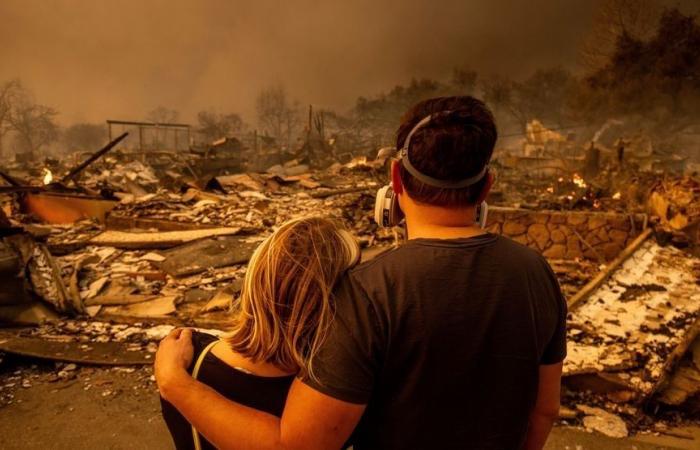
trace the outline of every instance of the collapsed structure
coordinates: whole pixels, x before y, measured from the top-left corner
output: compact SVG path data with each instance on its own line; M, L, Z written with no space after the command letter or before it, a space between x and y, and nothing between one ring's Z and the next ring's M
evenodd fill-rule
M313 161L281 158L264 171L248 171L251 148L231 137L190 152L130 152L114 149L124 134L93 155L85 155L81 164L47 167L41 163L8 164L0 173L8 185L1 188L0 241L0 321L21 327L0 330L0 351L75 363L126 365L151 363L156 344L173 326L184 324L225 331L229 322L229 309L239 293L246 264L257 244L277 226L295 216L324 213L342 220L360 240L364 261L400 242L401 232L379 229L371 220L374 192L387 176L387 160L359 157L313 169ZM643 412L663 404L700 410L700 262L698 255L698 229L700 225L700 182L694 177L639 170L641 163L630 153L596 143L577 152L568 138L532 122L522 152L499 155L493 165L499 170L499 187L493 194L488 230L509 237L542 253L550 262L569 301L569 355L564 368L565 388L563 417L616 437L645 426ZM263 152L256 138L252 154ZM67 172L58 182L54 173Z

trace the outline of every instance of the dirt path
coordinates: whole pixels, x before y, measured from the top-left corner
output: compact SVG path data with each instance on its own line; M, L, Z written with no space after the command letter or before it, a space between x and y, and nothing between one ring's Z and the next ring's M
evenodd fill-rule
M1 392L0 423L1 448L6 450L17 449L170 449L172 445L166 428L160 416L160 406L150 367L138 368L80 368L68 372L70 378L55 381L46 375L48 366L37 366L33 369L15 367L13 371L3 373L0 379Z

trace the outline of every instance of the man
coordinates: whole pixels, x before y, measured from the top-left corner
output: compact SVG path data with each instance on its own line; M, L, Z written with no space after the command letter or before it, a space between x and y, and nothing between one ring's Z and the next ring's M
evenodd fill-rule
M492 115L483 103L471 97L448 97L421 102L407 113L398 131L397 148L405 147L400 160L392 164L391 182L408 230L408 243L352 270L336 289L336 317L328 338L314 363L314 379L301 374L291 387L281 419L232 403L192 378L185 372L191 358L188 331L174 332L162 342L156 360L156 376L162 395L179 409L208 440L225 449L340 449L350 438L355 449L541 449L558 413L561 370L565 352L566 305L550 267L539 254L506 238L484 232L475 221L475 207L485 198L494 180L487 168L497 137Z

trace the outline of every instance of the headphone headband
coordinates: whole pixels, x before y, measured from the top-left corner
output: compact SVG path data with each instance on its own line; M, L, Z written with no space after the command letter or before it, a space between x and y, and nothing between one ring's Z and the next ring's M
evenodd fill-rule
M421 172L413 166L410 160L408 151L411 139L416 132L428 124L436 117L450 114L455 111L447 110L428 115L419 121L408 134L400 151L399 157L402 165L410 174L420 181L428 185L439 188L452 189L458 189L467 187L475 184L481 180L485 175L489 168L488 164L484 166L482 170L477 174L468 178L456 180L442 180L431 177Z

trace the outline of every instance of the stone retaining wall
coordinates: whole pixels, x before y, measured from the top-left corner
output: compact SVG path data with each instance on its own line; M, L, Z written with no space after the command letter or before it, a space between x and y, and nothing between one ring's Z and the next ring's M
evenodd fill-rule
M550 259L568 259L581 258L610 261L616 257L641 231L645 223L645 216L598 212L550 211L536 211L512 208L490 207L487 227L490 232L501 234L537 250Z

